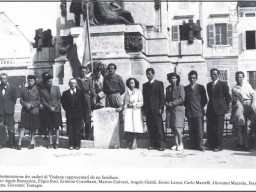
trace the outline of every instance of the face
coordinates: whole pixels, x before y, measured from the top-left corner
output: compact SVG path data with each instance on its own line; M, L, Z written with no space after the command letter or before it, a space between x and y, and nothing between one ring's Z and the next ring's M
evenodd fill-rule
M99 72L95 72L95 77L96 79L100 79L101 74L100 70Z
M75 89L76 85L76 80L72 79L74 80L70 80L69 83L70 89Z
M169 78L169 83L173 85L175 85L177 81L177 80L176 76L173 76Z
M82 77L84 77L89 73L89 69L87 68L83 69L81 69L81 73Z
M147 71L146 74L148 80L150 81L154 79L154 73L153 75L152 71Z
M243 75L244 74L237 74L235 78L237 83L241 84L242 83L244 78Z
M131 81L130 79L129 85L130 89L136 88L135 87L135 82L133 78Z
M35 84L35 80L33 79L28 79L27 82L29 87L33 86Z
M214 71L211 71L211 75L210 73L212 81L214 81L218 79L219 77L219 75L217 71L216 70L212 70Z
M53 84L53 79L50 79L46 81L46 86L51 87Z
M7 76L5 75L1 76L0 75L0 80L2 85L6 85L8 80Z
M114 74L115 72L115 67L111 65L108 67L109 74Z
M191 85L192 83L192 85L196 83L197 79L196 75L194 74L192 75L190 75L188 79L190 83Z

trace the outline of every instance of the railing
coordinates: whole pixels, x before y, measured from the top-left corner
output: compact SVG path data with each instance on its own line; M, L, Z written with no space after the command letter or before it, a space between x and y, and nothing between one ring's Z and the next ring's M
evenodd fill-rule
M29 57L22 57L20 58L0 58L0 67L4 65L5 66L15 66L15 65L19 66L24 65L22 66L27 65L33 64L32 63L32 59Z

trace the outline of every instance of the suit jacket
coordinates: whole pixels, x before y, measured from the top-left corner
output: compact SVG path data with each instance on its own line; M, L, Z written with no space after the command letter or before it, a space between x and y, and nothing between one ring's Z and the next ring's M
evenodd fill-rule
M164 110L164 103L165 99L164 94L164 89L163 82L156 80L154 80L154 81L150 86L149 82L143 84L143 99L144 103L142 108L146 114L151 113L155 114L159 114L159 109Z
M14 114L15 106L17 98L16 93L16 89L11 86L9 85L11 84L7 84L5 92L5 94L3 97L1 89L0 91L0 114L4 114L5 113L10 115Z
M209 100L207 107L207 114L212 114L210 113L215 112L216 115L223 115L228 112L228 107L231 101L231 96L229 92L229 88L226 82L225 82L218 80L218 81L214 87L214 89L212 92L212 82L208 83L207 85L207 89Z
M79 77L78 79L77 77L77 85L78 89L80 89L84 95L86 103L85 101L85 108L87 109L91 109L91 100L94 99L96 100L96 95L95 91L91 78L87 77L85 81L81 81L83 80Z
M45 88L41 90L41 97L42 103L45 109L49 112L51 112L50 108L55 106L56 108L54 112L61 112L61 95L60 90L58 86L52 86L51 89L50 94L46 88Z
M62 97L61 102L62 100L62 106L63 108L66 112L66 118L69 119L75 119L73 118L79 119L83 117L83 113L85 104L85 100L82 91L78 89L76 89L76 94L75 92L74 96L70 93L70 89L65 91L64 90Z
M197 84L195 84L194 87L193 91L190 85L185 86L185 100L184 104L185 108L185 114L187 118L191 118L202 117L204 116L204 108L208 101L206 94L206 91L203 85Z
M21 112L30 112L32 114L39 114L39 107L41 102L40 97L39 91L36 86L33 86L33 87L29 93L28 87L23 88L21 92L21 95L20 102L22 106L22 108ZM27 104L25 103L30 103L31 105L31 107L28 111L25 105Z

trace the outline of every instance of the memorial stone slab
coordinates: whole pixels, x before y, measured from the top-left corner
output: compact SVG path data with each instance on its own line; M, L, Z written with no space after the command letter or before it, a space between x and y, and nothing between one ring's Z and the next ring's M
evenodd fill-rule
M94 148L108 148L113 149L120 148L120 142L119 129L120 125L119 112L117 112L115 108L111 108L110 107L106 108L100 109L94 111L93 114L94 134Z

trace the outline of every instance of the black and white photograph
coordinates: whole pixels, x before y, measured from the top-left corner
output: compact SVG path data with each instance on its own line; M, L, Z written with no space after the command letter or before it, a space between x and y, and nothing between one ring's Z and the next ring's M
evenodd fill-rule
M0 1L0 191L44 191L48 190L97 191L194 191L205 190L209 191L228 190L255 191L256 181L255 173L256 167L256 1L179 1L157 0L140 1L132 0L57 0L55 1Z

